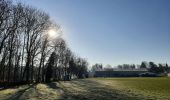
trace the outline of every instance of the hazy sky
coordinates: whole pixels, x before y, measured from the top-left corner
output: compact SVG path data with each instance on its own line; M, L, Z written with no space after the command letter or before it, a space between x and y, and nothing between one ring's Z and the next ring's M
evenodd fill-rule
M120 64L127 63L131 64L132 63L139 64L143 61L151 61L164 63L168 62L170 65L170 0L21 0L25 3L36 7L45 11L49 13L53 20L62 26L64 36L70 48L77 54L82 57L87 58L90 64L99 63L115 65Z

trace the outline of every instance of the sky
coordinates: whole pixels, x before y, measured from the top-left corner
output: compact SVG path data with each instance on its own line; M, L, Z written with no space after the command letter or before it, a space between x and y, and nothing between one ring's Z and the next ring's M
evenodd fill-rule
M101 63L104 65L111 64L109 65L115 66L119 64L139 64L143 61L153 61L156 63L170 63L170 0L20 0L24 3L45 11L49 14L54 21L62 27L63 33L63 37L67 42L68 46L78 55L82 57L87 59L90 65L97 63Z

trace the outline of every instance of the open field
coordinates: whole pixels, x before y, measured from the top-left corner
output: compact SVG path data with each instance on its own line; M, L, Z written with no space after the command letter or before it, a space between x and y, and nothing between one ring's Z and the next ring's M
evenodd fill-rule
M39 99L46 100L60 99L69 100L121 100L170 100L170 78L164 77L160 78L96 78L82 79L64 82L55 82L47 84L26 85L25 85L18 87L2 90L0 92L0 100L24 100L28 99L35 100Z

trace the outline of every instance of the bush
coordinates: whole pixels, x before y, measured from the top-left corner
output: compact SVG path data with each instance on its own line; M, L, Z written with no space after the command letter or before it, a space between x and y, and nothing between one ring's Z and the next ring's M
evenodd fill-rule
M138 75L141 77L158 77L159 75L155 73L149 72L145 72L147 73L142 73Z

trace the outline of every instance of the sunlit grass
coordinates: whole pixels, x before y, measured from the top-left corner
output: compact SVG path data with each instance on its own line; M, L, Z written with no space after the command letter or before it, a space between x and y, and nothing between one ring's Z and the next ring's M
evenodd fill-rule
M16 88L18 87L14 88L11 88L3 90L0 91L0 100L2 100L9 97L10 95L14 94L23 89L27 88L27 86L19 86L21 87Z

